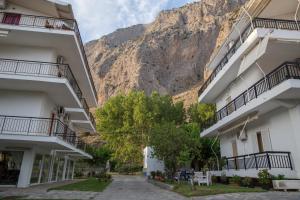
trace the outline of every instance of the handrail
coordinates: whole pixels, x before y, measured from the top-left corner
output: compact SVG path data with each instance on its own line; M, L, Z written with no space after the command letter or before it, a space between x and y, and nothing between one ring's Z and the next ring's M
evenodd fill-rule
M0 115L0 134L26 135L31 136L46 136L50 137L53 136L57 137L66 142L76 147L77 147L77 143L84 143L80 138L76 136L76 133L60 120L56 118L52 119L53 118L36 117L16 116Z
M80 49L83 55L82 54L84 61L86 70L88 74L95 97L98 101L98 98L95 86L90 70L89 64L86 55L84 47L79 30L77 22L75 19L58 18L45 16L40 16L23 14L19 13L7 12L0 12L0 23L4 24L17 26L32 27L61 30L68 31L74 31L77 39L79 43ZM7 23L3 22L3 18L6 14L17 14L21 16L20 20L16 23Z
M276 168L289 168L293 171L293 167L291 159L291 153L286 151L263 151L265 152L254 153L231 157L225 157L225 162L223 167L228 170L232 169L236 170L243 169L245 170L250 169L269 168L269 169Z
M235 40L233 45L232 46L221 60L217 66L213 71L209 77L204 83L201 87L198 92L198 96L200 96L208 86L214 79L216 76L223 68L228 62L229 60L235 53L238 49L253 31L250 23L249 23L241 34L241 37L239 37ZM264 18L254 18L253 21L253 25L254 29L257 28L272 28L279 29L294 30L298 30L297 25L297 23L293 20L272 19Z
M24 60L8 59L0 58L0 73L4 73L24 75L36 76L51 77L57 77L61 78L62 77L67 79L79 99L82 99L82 92L68 64L63 64L47 62L31 61Z
M300 79L300 63L286 62L273 70L264 77L259 80L254 84L237 97L222 108L216 113L217 119L220 120L225 117L229 115L244 105L245 105L250 101L256 98L263 93L271 89L280 83L284 81L292 78L295 79Z
M300 79L300 64L295 62L285 62L278 67L273 70L264 77L259 80L246 90L230 102L216 112L215 119L212 119L203 125L203 128L207 128L240 108L259 96L265 92L272 89L272 88L288 79Z

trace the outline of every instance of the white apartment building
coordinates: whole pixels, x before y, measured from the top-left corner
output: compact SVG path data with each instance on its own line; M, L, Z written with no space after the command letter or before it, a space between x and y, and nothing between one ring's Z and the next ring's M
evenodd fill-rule
M82 158L91 159L91 155L85 152L85 144L76 134L81 133L96 133L94 117L89 113L89 107L97 107L97 97L78 27L74 17L71 5L54 0L0 0L0 185L15 185L19 187L27 187L31 185L72 179L74 175L74 168L76 160Z
M241 11L240 15L226 40L208 64L207 69L212 73L199 92L199 102L216 104L216 119L211 121L200 134L204 137L220 137L221 156L226 159L216 174L226 173L228 177L234 175L256 177L260 169L268 169L272 175L284 174L286 178L300 178L300 44L299 0L251 0Z

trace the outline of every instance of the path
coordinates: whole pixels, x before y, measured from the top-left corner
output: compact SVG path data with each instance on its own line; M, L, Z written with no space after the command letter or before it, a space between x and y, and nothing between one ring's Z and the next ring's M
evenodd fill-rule
M161 189L147 182L144 177L136 176L114 176L114 180L108 187L104 192L79 192L69 191L53 191L47 192L48 187L53 187L53 185L47 184L28 188L24 189L18 189L14 188L8 189L0 188L0 196L28 196L28 199L71 199L92 200L90 199L99 200L283 200L300 200L300 192L278 192L256 193L229 194L225 194L213 196L201 197L188 198L181 196L176 193L169 191ZM59 184L65 184L64 182Z

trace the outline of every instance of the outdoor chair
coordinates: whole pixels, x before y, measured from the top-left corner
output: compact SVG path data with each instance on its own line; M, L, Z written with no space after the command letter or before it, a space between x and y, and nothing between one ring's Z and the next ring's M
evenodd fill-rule
M205 184L208 186L210 186L212 183L211 179L211 175L210 172L206 172L206 175L203 175L203 172L195 172L194 176L190 179L190 183L193 185L195 184L193 183L198 183L198 185Z

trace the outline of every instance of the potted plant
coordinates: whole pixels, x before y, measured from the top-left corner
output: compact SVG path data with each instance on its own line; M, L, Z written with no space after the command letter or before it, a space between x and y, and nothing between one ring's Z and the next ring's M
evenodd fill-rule
M272 181L272 176L268 171L267 169L262 169L264 170L260 170L258 174L258 181L263 189L268 190L270 190Z

